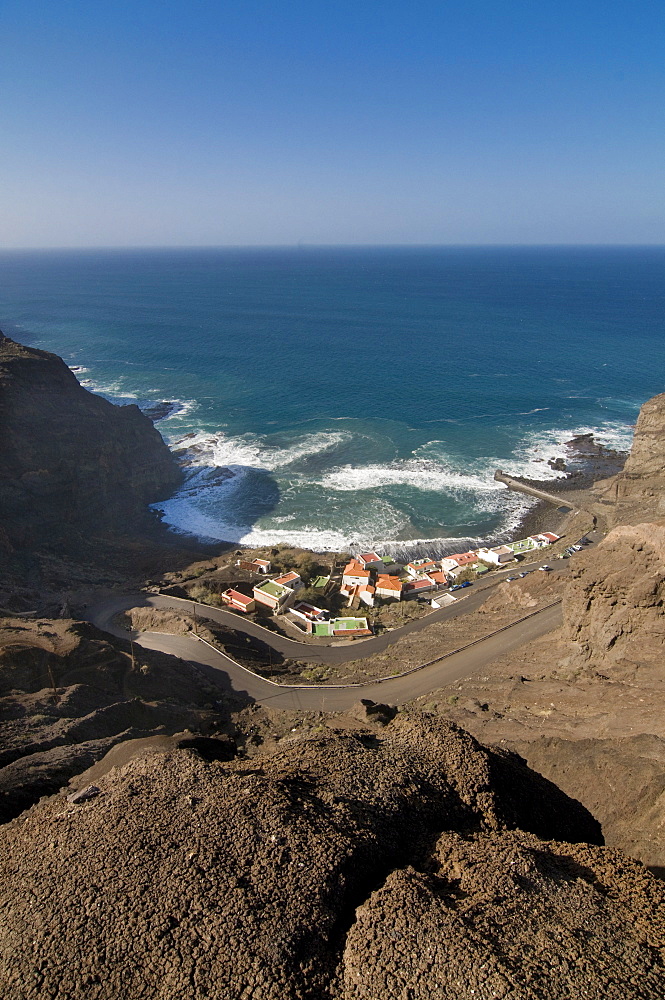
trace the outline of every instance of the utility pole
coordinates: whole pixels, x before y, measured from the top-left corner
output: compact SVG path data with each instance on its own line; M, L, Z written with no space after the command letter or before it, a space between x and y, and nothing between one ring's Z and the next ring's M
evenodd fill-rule
M53 694L54 704L59 704L60 698L58 692L56 683L52 667L50 662L48 662L47 668L51 685L53 689Z
M193 626L194 634L198 636L197 627L197 623L196 606L195 602L192 602L193 606Z
M131 658L131 671L134 672L135 670L135 663L134 644L133 640L130 640Z

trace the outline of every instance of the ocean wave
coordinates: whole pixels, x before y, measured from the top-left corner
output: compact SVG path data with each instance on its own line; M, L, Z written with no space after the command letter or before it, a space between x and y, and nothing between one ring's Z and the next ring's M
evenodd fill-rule
M497 468L518 476L546 482L566 475L547 466L548 459L562 455L571 468L576 462L564 447L575 435L593 433L597 442L622 451L630 446L633 428L620 422L608 422L597 427L561 427L524 433L509 458L492 456L468 458L448 453L445 440L428 441L414 450L412 457L388 463L332 465L342 448L358 437L353 431L325 430L299 436L280 447L255 434L234 436L222 432L196 431L174 442L189 476L178 495L160 506L166 522L177 532L245 546L261 546L285 543L319 551L356 550L367 545L401 559L428 554L442 556L452 551L511 539L534 500L511 491L493 478ZM407 487L446 498L441 510L443 531L432 524L434 538L412 537L418 534L397 495L385 492L392 487ZM260 501L268 481L276 482L281 498L270 515ZM447 524L486 525L487 534L446 536ZM296 463L317 454L331 467L315 476ZM249 523L252 509L257 511L256 521Z
M182 459L190 466L214 466L234 469L241 467L272 471L285 468L300 460L334 449L350 439L351 433L338 431L323 431L305 435L287 447L274 447L254 435L229 436L221 432L214 433L204 432L193 433L172 443L173 447L183 452Z
M621 422L615 421L602 423L595 426L579 426L571 428L553 428L543 431L528 433L516 449L513 459L504 461L504 471L529 478L546 480L565 477L565 473L552 470L547 464L548 458L563 456L569 465L575 466L575 456L569 454L566 446L575 436L593 434L595 442L606 448L621 452L628 452L631 448L634 426Z
M317 482L326 489L344 492L376 489L387 486L408 486L425 491L444 492L453 495L457 493L494 493L504 489L503 485L483 476L463 473L441 466L429 461L414 459L392 464L360 467L347 466L332 470Z
M166 523L179 534L192 535L204 540L214 542L229 542L243 546L260 547L281 544L286 544L316 551L346 551L352 544L361 545L368 544L370 539L363 534L362 530L346 531L307 524L290 529L268 525L241 525L227 522L221 516L208 513L196 503L189 502L185 497L179 496L155 506L163 515Z
M89 391L101 396L116 405L135 404L153 420L165 424L178 418L183 421L199 408L197 400L172 398L166 399L159 398L159 389L145 389L143 394L129 390L121 380L101 382L93 377L83 379L79 376L90 373L90 369L82 366L69 366L81 385Z

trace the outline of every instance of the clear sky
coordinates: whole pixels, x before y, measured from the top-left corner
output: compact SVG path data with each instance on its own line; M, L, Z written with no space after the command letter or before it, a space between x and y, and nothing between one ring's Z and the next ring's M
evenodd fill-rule
M381 2L284 0L0 0L0 247L351 243L665 243L665 6L661 0L437 0L385 0Z

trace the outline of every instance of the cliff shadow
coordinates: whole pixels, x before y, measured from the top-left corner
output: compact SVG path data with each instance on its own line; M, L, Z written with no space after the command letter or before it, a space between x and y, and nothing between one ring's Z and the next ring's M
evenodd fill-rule
M195 545L203 551L223 551L238 545L261 545L260 541L245 541L259 521L273 512L281 502L281 490L273 475L261 467L238 465L219 467L211 465L194 466L184 463L185 481L168 499L152 504L152 509L158 514L162 526L167 529L172 540ZM176 449L174 454L181 459L185 453L192 462L191 449Z

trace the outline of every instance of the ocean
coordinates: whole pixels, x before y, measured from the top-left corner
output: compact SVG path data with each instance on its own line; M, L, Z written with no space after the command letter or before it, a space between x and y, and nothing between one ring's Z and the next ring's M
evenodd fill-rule
M665 389L665 248L510 247L294 248L0 251L0 326L8 336L62 355L84 386L118 403L134 402L149 413L187 471L186 484L158 507L173 530L245 545L289 543L320 550L354 550L367 546L400 556L449 551L511 536L531 503L492 480L495 469L545 480L561 476L546 464L574 434L593 432L603 445L625 451L642 401Z

